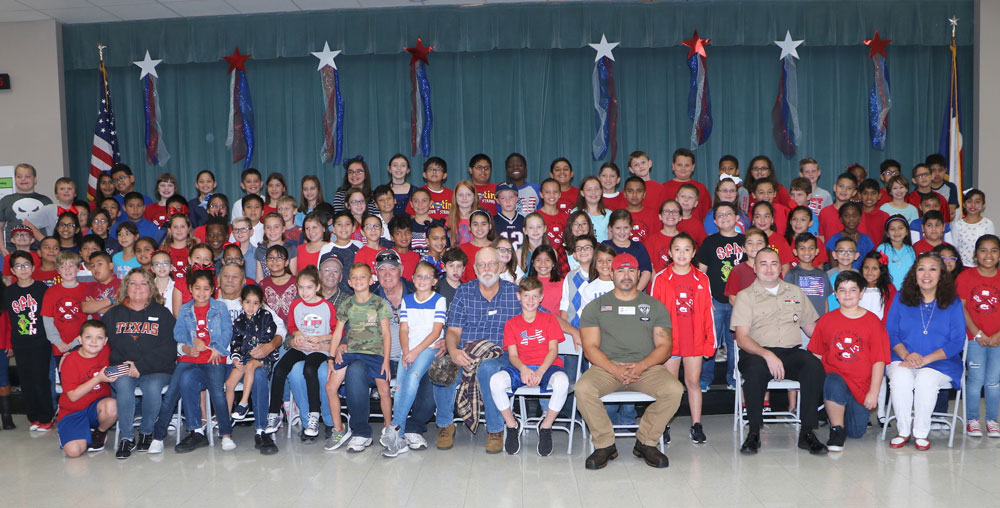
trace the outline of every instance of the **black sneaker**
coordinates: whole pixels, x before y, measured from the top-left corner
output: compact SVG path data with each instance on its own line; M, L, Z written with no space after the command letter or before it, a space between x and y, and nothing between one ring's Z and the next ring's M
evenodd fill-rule
M826 445L829 451L842 451L846 442L846 429L842 426L831 426L829 438Z
M135 451L138 452L147 452L153 439L151 434L142 434L140 433L136 442Z
M514 428L508 427L505 428L506 434L504 449L507 454L513 455L518 453L520 449L520 438L521 430L520 425L516 424Z
M667 426L663 434L663 440L665 445L670 444L671 440L670 433L670 428L671 427Z
M278 453L278 448L275 443L271 434L260 434L260 445L258 449L262 455L272 455Z
M690 429L690 437L693 443L702 444L706 442L707 438L703 430L703 427L701 423L694 423Z
M552 452L553 447L552 440L552 428L543 428L539 427L537 431L538 433L538 441L536 449L539 456L549 456Z
M256 432L254 438L254 449L259 450L261 446L262 440L261 436L264 433L260 432Z
M88 452L95 452L103 450L105 446L107 436L107 432L103 432L97 429L93 429L92 432L90 445L88 445Z
M204 434L194 431L189 431L187 436L179 443L174 448L176 453L185 453L190 452L198 448L208 446L208 439Z
M242 404L238 404L234 409L231 414L232 419L239 421L245 419L249 411L249 406Z
M134 444L132 440L121 440L118 445L118 447L115 455L117 459L126 459L130 457L132 452L134 448Z
M812 430L800 432L798 443L798 447L801 449L807 450L814 455L828 454L829 449L820 441Z

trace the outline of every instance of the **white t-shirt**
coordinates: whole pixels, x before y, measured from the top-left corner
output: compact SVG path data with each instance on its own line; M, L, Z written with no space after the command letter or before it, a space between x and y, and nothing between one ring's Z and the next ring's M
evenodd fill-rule
M595 280L586 284L580 289L581 301L579 309L577 311L581 318L584 309L589 303L606 293L611 291L614 289L614 285L613 281L607 281L600 279L595 279Z

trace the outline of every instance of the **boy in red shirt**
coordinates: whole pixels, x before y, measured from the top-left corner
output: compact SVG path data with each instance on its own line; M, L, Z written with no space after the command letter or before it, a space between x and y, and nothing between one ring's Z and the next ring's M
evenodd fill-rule
M389 221L388 226L394 245L393 249L399 255L402 265L402 277L408 281L412 281L412 277L417 265L420 260L420 255L410 249L412 238L411 220L409 216L401 215L396 215Z
M835 292L841 307L824 315L817 321L807 349L819 356L827 374L824 385L824 400L831 427L827 446L830 451L842 451L847 437L862 438L867 428L871 410L876 408L885 366L890 360L889 338L885 328L876 315L859 307L860 298L866 284L860 273L853 271L841 271L835 279Z
M572 185L572 180L574 176L574 172L568 159L564 157L560 157L552 161L550 168L550 177L559 183L561 196L559 204L559 209L564 209L567 213L574 208L577 202L580 190Z
M676 200L680 206L682 211L681 219L676 226L678 231L686 233L691 236L695 243L695 249L702 244L706 236L704 224L704 215L700 212L702 199L701 196L708 196L708 194L701 194L697 186L690 183L684 183L678 189L676 195Z
M512 414L509 395L522 386L540 387L543 393L551 392L547 412L538 429L539 435L537 451L540 456L548 456L552 450L552 426L567 398L569 382L561 359L558 355L558 345L564 338L562 330L554 314L539 311L543 293L542 284L536 277L526 277L519 282L517 295L523 313L508 320L504 327L503 347L508 351L511 366L500 370L489 379L494 402L504 418L506 429L505 451L512 455L520 451L520 435L523 430Z
M672 169L674 177L670 180L662 184L662 188L660 196L660 202L672 199L678 199L678 193L683 185L691 185L696 188L699 199L694 214L698 221L703 221L712 206L711 194L704 184L692 179L695 168L695 155L690 149L680 148L673 153L672 160ZM700 243L696 237L696 242Z
M626 209L632 217L632 233L631 240L636 242L643 243L649 233L658 230L662 224L657 213L659 209L658 205L650 207L646 205L648 193L647 182L636 176L627 178L624 188L624 192L627 204Z
M834 201L832 205L827 206L822 209L819 215L819 237L824 242L829 241L836 234L843 230L843 226L839 218L839 210L842 205L852 199L857 187L857 183L852 174L845 172L838 176L834 188Z
M41 314L48 339L53 345L53 355L60 356L79 344L79 333L81 325L89 318L83 310L83 304L88 294L87 287L77 281L78 268L82 260L79 255L71 251L61 251L56 258L56 266L62 281L50 287L47 291L41 307Z
M100 252L92 255L90 259L92 274L95 280L86 285L85 299L82 303L81 308L83 312L97 316L101 315L112 307L118 299L117 294L121 284L120 280L115 276L111 256L104 252Z
M473 183L480 202L480 207L489 212L491 216L497 214L496 184L490 182L492 173L492 165L491 160L487 155L479 153L471 158L468 169L470 178Z
M906 196L905 201L910 204L919 209L921 208L921 200L926 196L936 196L940 204L940 210L944 218L944 222L951 223L950 209L946 198L932 189L932 173L930 168L924 164L917 164L912 171L912 179L915 189Z
M931 251L937 246L944 243L945 223L942 212L935 210L929 210L922 216L922 234L923 238L912 245L917 256L923 253Z
M862 208L862 220L859 230L869 236L876 244L880 243L884 233L885 224L889 218L889 214L879 208L880 190L881 190L877 181L873 179L867 179L859 184L859 196L861 200Z
M60 366L60 376L64 392L60 395L57 422L60 445L67 457L73 458L82 455L87 451L103 450L107 431L117 422L117 408L115 399L111 397L110 384L120 376L128 374L128 368L115 371L110 377L105 369L109 364L109 352L105 326L100 320L87 320L78 330L80 338L81 348L66 355Z
M432 219L437 219L443 222L448 218L452 204L453 195L453 191L443 186L443 182L447 179L447 163L439 157L430 157L424 162L423 169L423 176L426 184L423 188L429 192L431 200L430 207L428 213ZM413 208L408 204L406 212L413 216Z
M633 151L628 158L628 168L630 173L634 176L639 178L644 183L644 198L642 204L643 207L656 211L661 203L660 198L662 194L662 184L652 179L651 175L651 171L653 163L646 153L641 151Z

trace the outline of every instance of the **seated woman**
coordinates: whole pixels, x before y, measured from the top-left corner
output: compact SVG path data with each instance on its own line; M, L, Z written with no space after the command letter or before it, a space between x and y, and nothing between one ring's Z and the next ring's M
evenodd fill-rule
M231 438L232 428L224 388L227 371L226 358L233 332L233 321L226 305L212 297L216 289L213 271L207 270L191 270L186 278L193 299L184 304L179 311L176 324L173 331L180 355L162 406L156 421L149 453L160 453L174 407L179 399L183 399L183 407L188 435L174 447L176 453L186 453L209 444L202 422L201 391L207 388L212 405L216 408L223 451L231 451L237 447Z
M902 448L913 436L917 450L929 450L930 444L927 438L930 430L932 414L940 388L960 388L963 371L961 354L965 343L965 320L962 305L956 294L955 282L938 254L928 252L919 255L903 281L902 287L890 308L886 324L892 350L891 363L887 368L891 389L891 402L897 418L898 435L890 441L890 448Z
M111 366L128 363L130 367L128 375L116 378L112 384L117 404L121 440L116 451L116 458L127 459L133 451L149 451L155 420L161 409L162 389L169 384L177 360L176 342L173 338L175 319L165 306L149 272L141 268L134 268L124 277L116 304L103 314L101 319L107 327ZM143 418L139 426L138 440L132 432L136 403L135 387L141 390L142 412Z

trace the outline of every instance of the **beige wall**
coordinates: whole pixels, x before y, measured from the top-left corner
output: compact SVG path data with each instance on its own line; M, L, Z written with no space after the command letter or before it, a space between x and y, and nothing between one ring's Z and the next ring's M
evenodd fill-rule
M1000 159L1000 97L996 90L1000 84L1000 32L995 27L1000 26L1000 2L993 0L976 0L975 37L974 104L973 110L974 162L974 184L986 193L989 204L986 215L996 220L1000 211L1000 167L998 163Z
M0 73L10 73L12 89L0 91L0 166L14 165L20 162L28 162L38 169L38 191L44 194L52 196L55 179L68 174L68 161L61 33L61 26L53 20L32 22L0 23ZM86 188L79 194L86 195Z

